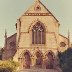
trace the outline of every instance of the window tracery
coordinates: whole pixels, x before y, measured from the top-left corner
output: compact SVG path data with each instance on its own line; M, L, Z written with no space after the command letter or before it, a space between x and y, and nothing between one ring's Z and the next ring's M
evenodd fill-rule
M38 22L33 26L32 31L32 44L45 44L45 29L43 25L39 22Z

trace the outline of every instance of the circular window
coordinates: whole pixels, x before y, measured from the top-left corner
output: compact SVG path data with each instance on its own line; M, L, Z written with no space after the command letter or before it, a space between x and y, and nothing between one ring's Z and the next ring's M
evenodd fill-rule
M41 11L41 8L38 4L35 8L35 10L39 11L40 9Z
M60 47L65 47L66 45L66 43L64 42L60 42Z

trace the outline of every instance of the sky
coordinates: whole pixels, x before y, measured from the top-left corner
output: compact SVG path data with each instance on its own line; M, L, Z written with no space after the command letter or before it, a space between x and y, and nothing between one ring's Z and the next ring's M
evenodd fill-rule
M33 4L35 0L0 0L0 47L3 47L4 45L4 38L5 30L6 28L8 37L15 33L16 31L15 25L17 20L29 7ZM53 12L53 14L58 20L60 24L60 29L59 27L60 34L61 34L67 37L68 33L68 28L70 32L70 38L72 42L72 0L41 0L42 3L49 9L52 14Z

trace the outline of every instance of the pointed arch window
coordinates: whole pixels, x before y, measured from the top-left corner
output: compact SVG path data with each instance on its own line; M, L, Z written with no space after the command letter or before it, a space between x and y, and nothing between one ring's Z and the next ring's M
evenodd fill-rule
M30 56L28 52L25 52L23 58L23 67L26 69L30 69L31 61L31 60Z
M41 22L38 22L33 26L32 31L32 44L45 44L45 28Z

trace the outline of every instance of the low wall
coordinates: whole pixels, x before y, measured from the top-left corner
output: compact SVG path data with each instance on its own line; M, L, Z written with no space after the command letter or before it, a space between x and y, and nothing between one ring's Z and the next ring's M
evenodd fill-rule
M26 69L17 71L18 72L59 72L57 70L51 69Z

